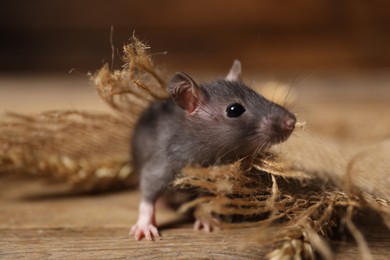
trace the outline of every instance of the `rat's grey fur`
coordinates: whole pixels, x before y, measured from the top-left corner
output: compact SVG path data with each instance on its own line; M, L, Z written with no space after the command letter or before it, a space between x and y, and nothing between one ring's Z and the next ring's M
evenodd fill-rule
M183 73L177 73L168 85L172 98L167 100L154 102L144 113L136 126L132 142L132 150L134 167L135 171L141 174L141 191L143 200L153 203L166 187L175 174L187 164L199 164L205 166L228 163L239 159L257 154L275 143L285 140L291 132L282 131L280 125L287 120L296 118L291 113L279 105L267 100L240 81L220 80L198 86L189 76ZM234 103L239 103L244 106L246 110L241 116L232 118L226 115L226 107ZM185 102L189 100L188 95L193 105L187 107ZM183 83L187 87L181 90Z

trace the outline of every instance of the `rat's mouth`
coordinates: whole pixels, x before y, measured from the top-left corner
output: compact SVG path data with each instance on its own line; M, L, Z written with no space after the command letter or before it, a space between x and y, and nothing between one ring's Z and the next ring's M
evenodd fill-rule
M271 144L276 144L281 143L287 140L290 136L292 132L292 131L288 132L285 132L281 134L280 132L275 133L269 137L269 142L271 142Z

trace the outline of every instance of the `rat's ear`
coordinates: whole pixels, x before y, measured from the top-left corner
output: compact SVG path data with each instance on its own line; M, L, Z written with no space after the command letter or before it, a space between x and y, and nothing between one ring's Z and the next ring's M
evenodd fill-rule
M191 113L196 109L200 102L201 92L199 87L191 77L186 74L181 72L177 72L173 77L168 84L168 90L173 99L178 106L183 109Z
M226 75L226 80L231 81L241 81L242 78L241 73L241 64L239 60L234 60L233 64L227 76Z

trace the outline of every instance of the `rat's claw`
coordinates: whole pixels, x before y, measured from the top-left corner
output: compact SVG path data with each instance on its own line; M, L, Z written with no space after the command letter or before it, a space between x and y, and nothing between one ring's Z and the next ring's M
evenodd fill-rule
M152 241L152 237L149 229L147 228L145 229L142 230L142 231L146 239L146 240L151 241Z
M137 229L137 225L133 225L131 229L130 230L129 235L134 235Z
M153 225L149 225L149 229L155 238L159 238L159 236L158 229Z
M210 227L209 223L204 223L203 225L205 232L210 233L211 231L211 225Z
M199 230L200 230L202 225L200 220L196 219L194 225L194 229L198 231Z

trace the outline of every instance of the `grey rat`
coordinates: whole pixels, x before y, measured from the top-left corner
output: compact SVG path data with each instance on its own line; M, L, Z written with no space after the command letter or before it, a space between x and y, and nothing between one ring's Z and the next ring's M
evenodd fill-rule
M208 83L199 85L187 74L180 72L176 73L170 81L167 87L171 98L165 100L155 101L141 116L135 128L132 141L132 149L134 169L140 176L141 198L138 221L132 228L130 233L138 240L144 236L149 240L159 236L155 219L155 202L176 174L187 164L195 164L206 166L230 163L243 158L253 156L275 144L286 140L294 129L296 121L295 116L283 107L268 100L244 84L241 80L241 63L236 60L226 78Z

